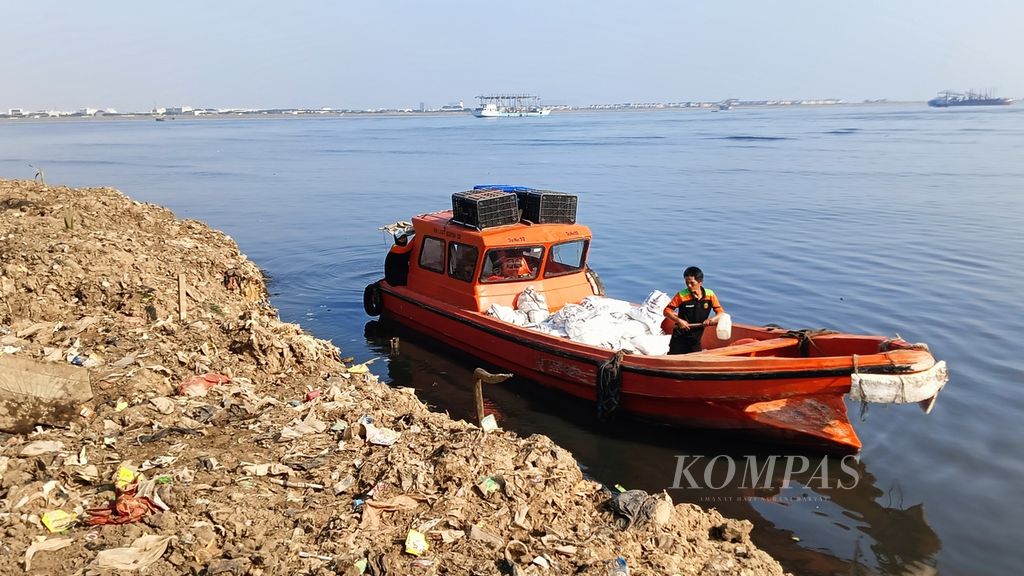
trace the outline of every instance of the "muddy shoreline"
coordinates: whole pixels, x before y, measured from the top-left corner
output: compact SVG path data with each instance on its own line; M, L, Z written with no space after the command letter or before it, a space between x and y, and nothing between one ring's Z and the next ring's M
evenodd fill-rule
M672 505L666 494L638 495L637 505L583 476L573 455L540 434L524 438L503 430L485 433L472 424L429 411L411 390L389 388L343 351L281 320L269 302L262 274L229 237L194 220L179 220L167 209L134 201L112 188L73 189L29 181L0 180L0 364L22 370L30 380L48 381L47 366L60 366L68 381L84 376L93 397L58 411L28 410L8 398L8 422L0 437L0 573L22 573L31 548L31 574L109 573L115 560L134 563L150 574L608 574L620 556L633 574L784 574L779 564L749 541L750 525L689 504ZM421 534L426 550L410 553Z

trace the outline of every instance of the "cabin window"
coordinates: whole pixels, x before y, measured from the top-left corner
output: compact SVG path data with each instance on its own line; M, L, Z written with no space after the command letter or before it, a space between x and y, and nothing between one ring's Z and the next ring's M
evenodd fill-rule
M551 248L545 270L545 277L554 277L579 272L585 265L585 259L588 247L588 241L583 239L554 245Z
M444 241L438 238L430 237L424 237L419 258L419 267L439 273L444 273Z
M528 246L524 247L490 249L486 254L479 281L486 283L531 280L536 278L543 255L545 249L541 246Z
M468 282L472 282L479 252L477 247L469 245L452 242L449 244L448 265L448 273L451 277Z

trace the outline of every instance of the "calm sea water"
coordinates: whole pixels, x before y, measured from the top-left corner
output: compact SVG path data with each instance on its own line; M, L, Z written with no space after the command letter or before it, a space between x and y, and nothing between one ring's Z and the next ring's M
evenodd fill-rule
M718 490L672 488L679 457L756 454L762 463L780 450L746 438L696 431L653 429L625 422L606 428L593 423L590 406L517 381L487 390L488 403L504 426L524 434L545 433L575 453L590 474L602 482L658 491L755 522L755 540L797 574L1016 573L1022 558L1018 542L1024 515L1019 489L1024 481L1024 443L1017 437L1024 410L1019 340L1024 324L1019 288L1024 280L1024 106L937 111L910 105L737 110L721 112L570 113L541 118L482 120L468 116L233 120L0 122L0 177L31 178L41 166L49 184L117 187L135 199L157 203L226 231L272 278L273 301L284 317L333 342L358 360L379 357L372 369L394 385L415 386L426 401L460 419L471 415L471 359L402 331L400 353L390 354L386 344L396 329L367 321L361 306L362 287L379 277L389 241L376 227L450 205L449 194L482 183L523 184L579 194L579 219L595 232L591 260L613 296L639 301L652 290L677 291L683 267L698 264L736 321L887 334L925 342L950 365L951 380L930 416L912 406L849 408L864 445L855 489L822 488L808 472L790 487L751 492L730 481Z

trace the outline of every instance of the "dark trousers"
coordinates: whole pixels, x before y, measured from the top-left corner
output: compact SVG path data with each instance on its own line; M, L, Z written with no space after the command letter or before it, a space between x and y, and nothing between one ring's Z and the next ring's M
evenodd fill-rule
M669 345L669 354L684 354L694 352L702 351L701 340L703 333L703 328L695 328L688 331L683 331L678 329L673 330Z

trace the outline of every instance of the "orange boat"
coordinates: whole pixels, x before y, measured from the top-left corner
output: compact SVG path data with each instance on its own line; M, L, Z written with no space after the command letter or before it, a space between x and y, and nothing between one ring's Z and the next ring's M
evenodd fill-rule
M550 313L605 293L601 281L586 263L592 234L588 227L575 223L575 195L569 212L562 209L546 219L543 208L520 212L524 188L511 209L507 190L493 189L453 194L453 210L423 214L384 228L397 238L386 263L386 277L366 287L363 305L369 315L386 317L525 378L595 402L599 416L607 417L620 410L647 420L688 427L755 429L803 444L838 452L856 452L862 445L848 419L844 396L865 402L918 403L928 412L948 378L945 363L934 359L926 345L909 343L899 338L733 324L731 334L720 340L714 329L705 331L700 352L678 355L644 355L588 344L500 319L492 313L498 308L514 309L528 293L542 296ZM486 199L501 199L506 208L487 213ZM526 199L549 196L560 201L566 196L529 190ZM476 196L481 202L473 207L457 201Z

